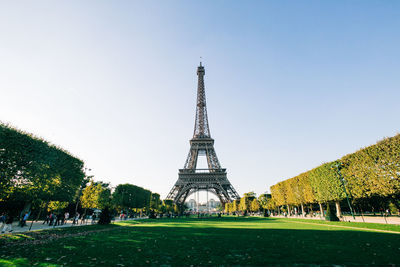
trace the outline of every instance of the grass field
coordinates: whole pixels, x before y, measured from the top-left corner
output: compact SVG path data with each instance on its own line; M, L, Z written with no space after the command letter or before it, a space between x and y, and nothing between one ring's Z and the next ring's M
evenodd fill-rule
M400 264L400 226L389 226L358 223L334 223L306 220L226 217L228 218L192 219L169 219L134 221L128 221L108 226L97 226L99 225L32 232L25 235L3 235L0 239L0 265L5 266L135 266L141 265L160 266L202 265L207 266L228 266L255 265L318 264L331 265Z

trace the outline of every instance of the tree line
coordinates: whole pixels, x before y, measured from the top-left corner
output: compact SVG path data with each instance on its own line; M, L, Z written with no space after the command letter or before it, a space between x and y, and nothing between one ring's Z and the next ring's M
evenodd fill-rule
M84 210L85 214L87 209L92 209L111 210L115 212L122 213L127 215L138 214L148 214L146 215L157 213L177 213L178 211L177 206L170 200L166 200L162 201L159 194L132 184L118 184L112 191L108 184L91 180L87 186L82 191L80 198L81 206Z
M275 208L271 204L271 194L261 194L258 198L254 192L249 192L244 194L242 198L233 201L228 203L225 203L224 212L230 214L237 214L246 215L250 213L254 213L263 212L265 217L266 216L270 215L266 212Z
M295 207L303 213L312 212L315 205L319 206L320 213L324 214L324 207L329 208L331 205L336 207L336 212L337 216L341 216L341 210L344 208L349 211L355 209L359 211L382 212L398 213L400 206L400 134L393 137L383 139L375 144L361 149L332 162L325 163L315 168L283 181L271 186L271 206L279 212L284 208L286 212L292 213Z
M170 201L161 201L159 194L131 184L121 184L112 189L109 184L94 181L93 177L86 174L83 161L71 154L67 151L29 133L24 132L8 125L0 123L0 213L6 212L14 217L18 217L26 211L33 211L39 217L48 211L59 212L67 210L72 214L78 212L82 214L93 209L106 209L112 212L143 212L157 211L172 212L177 209Z

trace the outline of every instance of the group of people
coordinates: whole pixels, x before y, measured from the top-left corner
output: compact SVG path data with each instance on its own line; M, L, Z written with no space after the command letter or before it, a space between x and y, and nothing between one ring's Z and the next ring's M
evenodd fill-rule
M0 225L1 233L5 233L6 231L11 232L13 231L12 226L12 224L14 220L14 216L10 213L11 214L2 213L0 217ZM21 213L19 224L20 227L22 227L26 226L26 222L29 217L30 213L26 212L22 214Z
M6 215L4 212L0 217L0 228L2 228L1 233L5 233L6 231L11 232L13 231L12 226L13 220L14 222L14 217L10 214Z
M97 216L94 214L90 216L88 215L84 216L77 213L70 218L69 212L65 212L64 214L60 213L50 212L52 213L47 214L42 224L46 224L53 227L62 225L67 224L67 221L71 219L73 225L78 225L80 219L82 224L87 223L87 220L90 219L92 224L96 223ZM0 213L0 225L1 233L9 232L9 233L13 232L12 224L13 224L15 218L12 214ZM19 222L19 227L23 227L27 225L26 222L30 215L29 211L21 214Z
M67 224L67 222L70 218L70 214L67 212L63 213L65 214L61 214L51 213L47 215L43 223L43 224L47 224L50 226L57 226ZM82 215L82 217L77 211L76 215L71 217L72 221L72 225L77 225L79 224L79 220L81 220L81 224L83 224L88 221L86 220L91 218L92 220L91 224L95 223L96 217L96 215L94 214L90 216L86 216Z
M63 213L65 214L57 213L51 213L47 215L43 223L43 224L47 224L50 226L54 226L63 225L68 221L69 217L69 213L67 212Z

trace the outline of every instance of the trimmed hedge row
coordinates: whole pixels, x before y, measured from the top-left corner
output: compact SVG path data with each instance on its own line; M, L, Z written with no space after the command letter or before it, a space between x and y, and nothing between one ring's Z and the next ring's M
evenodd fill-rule
M393 137L386 138L373 145L361 149L332 162L325 163L313 169L292 178L283 181L271 186L272 201L276 207L285 205L302 206L306 204L336 202L336 206L340 214L340 209L339 202L345 198L345 189L354 203L364 203L364 205L377 209L382 209L387 208L389 204L399 207L400 191L400 134ZM375 199L385 199L377 204Z

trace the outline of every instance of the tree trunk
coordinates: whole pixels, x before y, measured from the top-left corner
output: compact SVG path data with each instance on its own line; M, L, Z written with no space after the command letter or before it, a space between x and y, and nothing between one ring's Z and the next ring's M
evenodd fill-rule
M305 213L303 204L301 203L302 217L305 217Z
M365 222L363 214L363 211L361 207L360 206L361 215L363 222Z
M73 216L76 216L78 208L79 202L79 201L78 199L76 204L75 211L75 215Z
M324 214L323 208L321 203L319 203L320 211L320 216L321 218L325 215Z
M47 202L44 208L40 208L41 205L39 205L39 211L37 216L35 220L35 221L39 221L38 220L40 217L42 210L46 209L48 204L48 202ZM29 229L29 231L30 231L33 225L34 220L32 219Z
M341 218L342 215L341 212L340 202L338 201L335 202L336 208L336 214L338 218Z
M87 212L87 208L85 208L84 213L81 218L81 224L85 222L86 212Z

